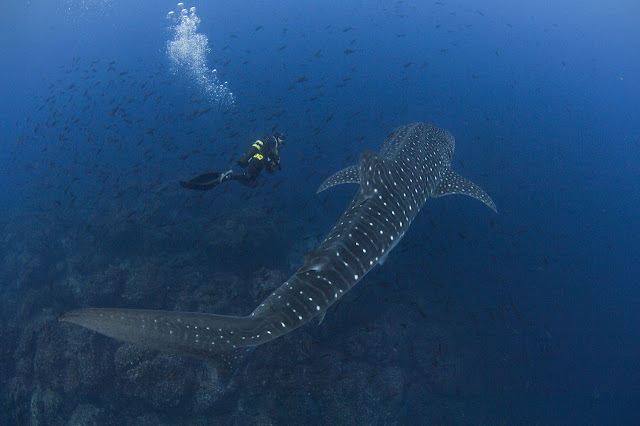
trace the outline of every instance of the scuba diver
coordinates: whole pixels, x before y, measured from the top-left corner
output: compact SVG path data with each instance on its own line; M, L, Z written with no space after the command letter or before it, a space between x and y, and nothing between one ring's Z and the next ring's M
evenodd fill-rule
M245 169L244 172L234 173L232 168L225 172L211 172L202 174L186 182L180 181L181 186L188 189L204 191L208 190L225 181L232 180L236 180L245 185L251 187L255 186L257 177L264 167L270 173L281 169L279 153L279 148L285 144L285 135L279 132L271 136L261 139L256 140L251 147L236 163L236 164Z

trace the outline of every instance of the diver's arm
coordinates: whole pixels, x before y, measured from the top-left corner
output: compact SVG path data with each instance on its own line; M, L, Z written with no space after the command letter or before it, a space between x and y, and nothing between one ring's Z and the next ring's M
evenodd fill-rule
M267 160L266 164L266 168L269 173L273 173L272 172L277 170L281 170L280 158L277 154L271 153Z

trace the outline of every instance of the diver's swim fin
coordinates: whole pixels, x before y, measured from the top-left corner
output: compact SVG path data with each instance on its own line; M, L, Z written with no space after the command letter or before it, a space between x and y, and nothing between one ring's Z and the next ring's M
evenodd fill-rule
M184 188L188 189L204 191L208 190L220 183L220 175L224 172L211 172L202 174L186 182L184 181L180 181L180 185Z

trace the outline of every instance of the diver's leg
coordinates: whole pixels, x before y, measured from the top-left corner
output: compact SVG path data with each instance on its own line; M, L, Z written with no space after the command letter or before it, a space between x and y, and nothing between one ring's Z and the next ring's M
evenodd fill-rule
M256 179L263 167L263 162L259 160L252 160L248 165L241 177L237 178L240 182L246 186L251 187L255 186Z
M230 175L228 175L227 179L231 179L236 180L242 184L249 187L253 186L254 179L250 179L247 175L247 174L246 170L244 173L234 173Z

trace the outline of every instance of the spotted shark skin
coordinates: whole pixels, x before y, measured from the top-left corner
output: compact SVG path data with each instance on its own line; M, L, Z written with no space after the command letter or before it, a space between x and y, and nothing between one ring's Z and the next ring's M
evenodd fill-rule
M386 138L379 154L369 151L362 152L358 165L343 170L328 178L320 187L318 192L334 185L345 183L359 183L360 187L350 204L326 238L315 250L305 255L304 264L297 272L257 307L249 316L241 317L200 313L126 309L93 308L76 310L61 315L60 321L73 323L108 336L145 347L176 354L205 358L237 348L257 346L290 332L318 316L322 319L328 307L335 303L376 265L382 262L403 236L427 199L450 194L462 194L475 197L496 212L494 203L484 190L453 172L450 166L456 142L450 132L425 123L414 123L398 127Z

